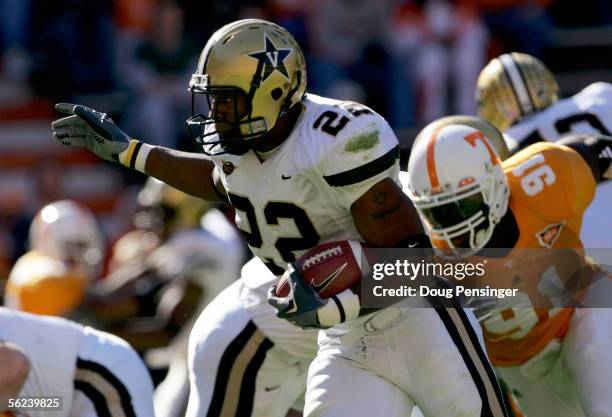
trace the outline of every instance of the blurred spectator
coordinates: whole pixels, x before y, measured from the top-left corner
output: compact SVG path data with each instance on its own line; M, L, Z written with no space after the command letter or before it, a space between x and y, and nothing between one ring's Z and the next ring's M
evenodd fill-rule
M494 51L493 55L511 51L521 51L541 58L550 42L550 32L553 28L553 23L546 12L546 8L555 0L473 0L474 4L483 12L483 16L493 38L500 43L498 51Z
M11 258L14 251L13 246L13 238L5 231L0 229L0 304L4 304L4 293L7 280L12 266L15 260Z
M405 56L405 61L414 71L414 81L418 87L417 122L424 124L450 113L467 114L475 114L476 109L473 97L478 73L485 63L488 38L487 32L481 19L473 8L467 2L446 0L418 0L407 2L399 8L393 23L393 43L398 54ZM448 106L448 90L452 92L452 106Z
M9 260L12 264L26 251L26 247L30 222L32 218L32 214L23 211L24 203L25 198L12 190L3 190L0 194L0 233L2 242L0 244L0 258Z
M134 136L146 138L148 142L157 145L176 147L180 132L184 132L185 120L190 113L190 97L186 90L189 77L196 64L197 52L184 36L184 13L175 3L165 1L160 4L156 11L153 23L148 33L148 37L135 51L135 55L126 70L124 77L134 94L130 109L127 116L128 122L132 127L130 131Z
M309 55L310 47L309 43L310 41L308 33L307 22L308 17L311 13L313 3L301 0L268 0L266 3L266 9L270 16L268 18L277 23L288 30L294 37L302 49L305 55Z
M576 13L576 4L575 0L555 0L547 9L548 14L550 15L556 25L562 27L583 27L603 25L608 25L612 24L612 3L608 0L580 0L580 13Z
M8 79L12 81L26 81L29 73L31 63L29 55L26 49L31 6L32 0L0 0L0 72Z
M156 10L158 6L158 0L114 0L114 21L117 31L115 47L116 59L116 69L121 81L122 76L129 74L129 64L137 49L147 38L153 27Z
M409 102L401 102L410 96L409 86L405 83L405 77L398 77L398 64L388 48L389 40L389 27L396 0L317 0L312 2L307 28L310 36L310 55L307 60L309 64L309 91L325 95L334 96L334 89L340 81L348 79L360 84L365 91L366 103L388 118L394 126L401 126L408 123L408 116L405 109L409 106Z
M198 48L202 48L212 33L222 26L239 18L260 17L263 15L265 0L233 0L213 1L191 0L176 0L177 4L184 10L186 32L188 37L197 43Z
M29 204L37 210L45 205L62 198L66 193L63 187L62 181L64 173L63 168L58 161L49 159L40 162L33 174L35 187L35 192Z
M111 91L115 86L113 53L114 31L112 20L112 7L111 0L90 0L86 2L73 0L56 0L52 2L45 0L32 0L32 18L30 26L31 30L29 43L32 56L32 67L31 82L33 87L38 94L61 99L76 94L87 94Z

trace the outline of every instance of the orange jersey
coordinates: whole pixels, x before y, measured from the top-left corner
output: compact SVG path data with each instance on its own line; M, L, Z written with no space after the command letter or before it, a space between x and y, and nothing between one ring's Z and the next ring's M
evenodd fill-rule
M583 248L579 237L583 214L594 196L596 184L590 168L578 153L568 147L546 142L542 142L527 147L502 163L510 190L509 210L514 214L520 234L512 252L497 265L493 264L500 281L523 280L532 292L538 290L540 281L561 275L570 271L576 271L576 263L584 265L585 259L580 256L567 256L563 253L547 251L546 248ZM494 365L505 366L522 364L545 348L550 341L565 336L574 308L544 308L542 302L534 303L540 308L533 308L533 294L523 294L525 307L516 308L516 299L512 307L496 309L482 324L488 352ZM534 251L519 250L527 248L542 248Z

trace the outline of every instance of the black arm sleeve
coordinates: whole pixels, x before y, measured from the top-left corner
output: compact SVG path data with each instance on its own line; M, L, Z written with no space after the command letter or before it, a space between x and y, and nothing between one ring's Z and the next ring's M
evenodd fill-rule
M607 178L603 177L612 162L612 136L608 136L599 134L582 134L580 135L571 135L565 137L556 143L570 147L580 154L591 169L594 177L598 183Z

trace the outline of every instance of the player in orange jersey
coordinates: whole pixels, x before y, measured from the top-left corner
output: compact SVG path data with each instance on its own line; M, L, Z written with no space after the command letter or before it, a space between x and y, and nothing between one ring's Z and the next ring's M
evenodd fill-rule
M579 237L583 214L594 197L596 182L612 176L611 159L602 150L612 143L612 137L590 135L572 136L557 144L543 142L529 146L503 162L481 129L453 122L445 124L431 124L420 133L413 147L409 163L408 192L426 226L434 247L447 249L462 257L479 256L484 248L510 248L502 262L494 260L496 282L506 282L523 290L513 304L498 303L480 319L490 358L528 416L599 417L612 415L612 388L604 380L612 374L612 360L608 360L612 342L612 309L561 307L557 303L562 295L552 299L535 295L556 279L564 283L573 277L593 279L600 270L580 256L567 256L563 249L577 249L573 253L581 253L582 244ZM581 270L583 275L569 274Z

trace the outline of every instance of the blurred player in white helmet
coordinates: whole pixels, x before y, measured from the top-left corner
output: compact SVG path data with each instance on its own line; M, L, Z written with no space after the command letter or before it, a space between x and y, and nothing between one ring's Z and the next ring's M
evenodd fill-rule
M146 368L136 353L126 342L115 336L60 318L39 316L0 307L0 364L10 361L0 374L0 414L8 409L10 398L22 400L29 397L61 397L61 410L49 400L48 407L18 409L10 408L20 416L39 417L47 416L70 417L115 417L153 417L153 386Z
M102 270L105 250L104 239L94 216L88 208L74 201L62 200L44 206L36 215L30 227L29 240L30 250L17 261L10 274L6 289L5 306L34 313L54 315L69 315L82 301L88 286L98 277Z

